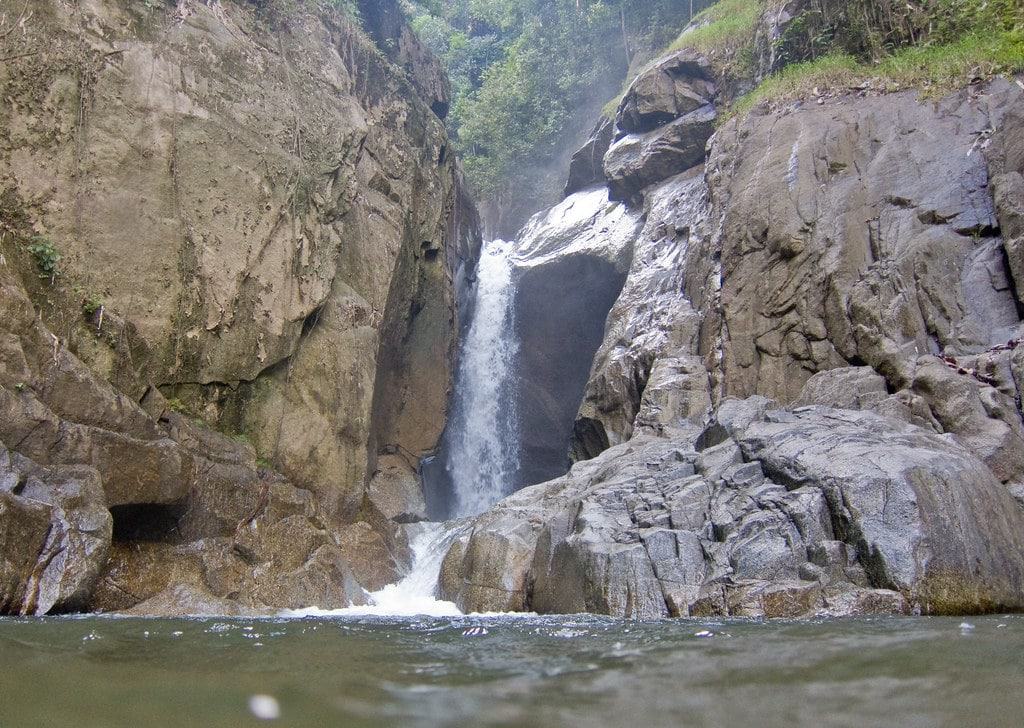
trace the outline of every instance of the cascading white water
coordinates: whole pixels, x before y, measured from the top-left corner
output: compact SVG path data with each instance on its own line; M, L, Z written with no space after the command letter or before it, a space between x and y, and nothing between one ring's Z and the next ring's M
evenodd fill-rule
M456 517L465 517L479 514L512 491L519 455L519 442L514 404L509 394L509 385L514 375L518 344L514 332L511 243L495 239L486 244L478 264L475 298L469 330L462 344L448 448L446 467L453 490Z
M426 615L440 617L461 615L460 609L453 603L437 599L435 595L436 587L443 559L451 543L465 529L465 524L426 523L408 527L413 531L409 546L412 553L412 568L405 578L378 591L367 595L369 604L337 610L323 610L315 608L287 611L284 616L296 617L315 616L372 616L393 617Z
M486 244L477 267L477 279L469 329L462 345L445 463L455 498L454 517L462 518L479 514L512 491L520 451L515 411L509 392L519 347L514 332L511 244L497 239ZM370 604L325 612L315 608L286 612L286 616L330 615L335 616L451 616L461 614L455 604L437 599L435 593L441 565L451 543L468 527L468 522L426 523L410 527L412 563L408 576L367 596Z

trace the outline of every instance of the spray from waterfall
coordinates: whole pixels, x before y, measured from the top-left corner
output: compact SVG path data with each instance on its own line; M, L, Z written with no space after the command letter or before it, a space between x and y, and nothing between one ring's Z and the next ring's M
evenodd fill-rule
M462 345L455 395L446 465L455 498L454 515L458 517L472 516L482 512L513 490L520 450L515 408L509 389L514 377L518 345L514 330L511 243L496 240L486 243L478 264L475 298L468 331Z

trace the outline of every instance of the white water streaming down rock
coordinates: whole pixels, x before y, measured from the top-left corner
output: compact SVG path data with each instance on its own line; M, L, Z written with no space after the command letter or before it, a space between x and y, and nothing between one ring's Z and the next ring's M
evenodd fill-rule
M511 243L494 239L486 244L478 264L475 300L468 332L462 345L451 426L451 441L446 466L454 492L456 517L466 517L479 514L512 491L519 458L519 445L515 408L508 388L514 376L518 345L514 332Z
M520 453L516 414L508 389L514 375L518 345L514 333L511 243L495 240L486 244L477 267L477 279L469 329L462 345L451 423L449 427L450 444L445 465L453 487L455 517L464 518L481 513L512 491ZM454 616L462 614L456 604L435 598L441 565L451 543L469 525L465 520L407 526L412 554L411 572L402 580L368 595L369 605L329 611L313 608L286 612L286 616Z
M425 523L409 528L416 533L411 537L412 567L409 574L400 581L368 595L370 604L338 610L323 610L315 608L290 611L284 616L296 617L313 616L456 616L462 613L454 603L437 599L435 595L438 578L443 559L451 543L466 526L462 523Z

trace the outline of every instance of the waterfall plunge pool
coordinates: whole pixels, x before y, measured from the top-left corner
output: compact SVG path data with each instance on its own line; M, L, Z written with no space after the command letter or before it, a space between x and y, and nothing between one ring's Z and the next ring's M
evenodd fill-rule
M584 726L591 728L630 726L1017 726L1024 707L1024 617L970 617L970 629L958 618L889 618L795 622L677 620L643 623L579 615L558 617L309 617L298 619L217 619L165 620L105 617L0 620L0 725L66 727L201 726L211 728L263 725L306 726Z

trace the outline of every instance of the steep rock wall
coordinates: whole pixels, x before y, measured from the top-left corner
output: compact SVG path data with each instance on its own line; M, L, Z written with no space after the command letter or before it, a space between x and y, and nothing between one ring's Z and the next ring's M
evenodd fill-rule
M610 313L574 428L573 467L566 476L520 492L479 517L447 554L439 585L442 595L474 610L591 611L638 618L677 615L795 616L905 612L958 613L1024 608L1024 563L1020 554L1024 438L1021 404L1022 311L1017 278L1021 111L1024 95L1015 80L999 79L929 102L913 94L851 95L772 111L763 107L713 133L699 126L707 74L688 50L677 57L653 64L625 94L603 166L610 194L629 203L642 222L625 285ZM595 172L585 165L604 144L600 126L575 171L584 177Z
M19 23L0 42L0 262L7 272L3 310L28 308L17 359L0 382L12 408L1 439L14 451L33 443L35 423L47 418L56 429L89 427L92 440L136 443L146 473L134 479L105 466L101 450L70 446L59 437L29 454L41 466L83 462L99 469L109 506L166 505L164 513L124 512L130 521L153 522L154 533L136 536L161 543L160 560L204 564L196 589L219 596L246 594L251 607L345 602L360 590L332 577L326 592L307 579L303 588L251 583L235 588L213 576L207 555L222 547L184 546L195 539L228 538L224 559L241 558L243 572L269 560L284 531L241 544L234 530L246 521L258 533L261 509L271 508L267 529L281 519L310 523L293 556L273 567L278 574L307 567L351 574L354 560L365 560L363 584L402 566L404 548L367 493L376 472L397 469L406 487L419 457L433 448L443 428L456 334L454 277L479 248L478 222L442 125L449 94L442 70L397 18L367 17L367 32L339 12L271 12L246 2L182 0L172 5L100 0L25 4L0 1L0 13ZM116 608L126 608L156 592L131 585L147 567L128 554L119 566ZM219 452L216 485L193 462ZM68 390L58 371L71 371L81 394L61 399ZM232 434L204 447L207 426ZM22 405L43 395L51 414ZM356 521L366 528L348 538L343 524ZM119 401L116 411L89 403ZM43 274L49 260L57 275Z

